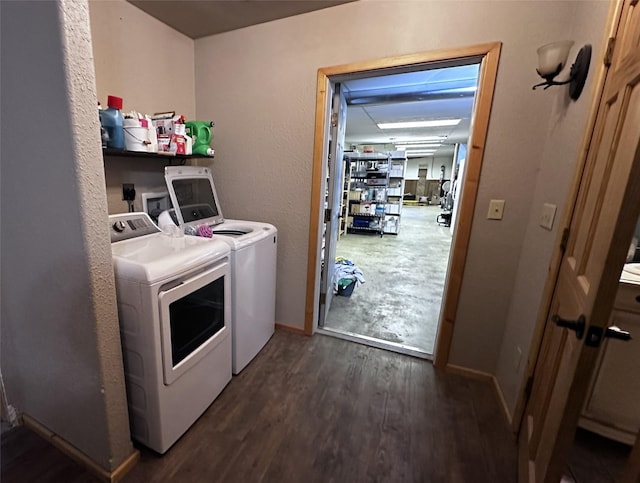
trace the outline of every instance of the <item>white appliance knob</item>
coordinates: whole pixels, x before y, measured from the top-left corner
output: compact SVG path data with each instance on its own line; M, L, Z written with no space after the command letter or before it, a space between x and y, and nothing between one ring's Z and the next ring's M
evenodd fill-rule
M113 228L116 232L120 233L124 231L126 227L125 223L122 221L117 221L113 224Z

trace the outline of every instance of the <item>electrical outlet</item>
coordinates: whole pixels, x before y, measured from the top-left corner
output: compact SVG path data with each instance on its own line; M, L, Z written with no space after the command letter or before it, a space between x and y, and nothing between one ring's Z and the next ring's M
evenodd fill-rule
M131 201L135 200L135 188L134 184L127 183L123 183L122 188L122 199L126 201Z
M147 212L153 218L158 216L162 211L170 209L172 205L170 199L168 192L149 192L145 193L141 193L141 198L143 211Z
M487 215L487 219L494 220L500 220L503 218L503 214L505 202L505 200L490 200L488 213Z
M557 207L553 204L548 203L544 203L542 212L540 217L539 224L542 227L550 231L552 230L556 212Z

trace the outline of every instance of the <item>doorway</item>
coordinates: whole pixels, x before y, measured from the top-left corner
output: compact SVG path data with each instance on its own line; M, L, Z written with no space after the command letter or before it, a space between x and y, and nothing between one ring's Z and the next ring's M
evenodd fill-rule
M469 139L469 148L460 199L456 229L453 233L448 271L444 287L439 329L434 354L435 366L446 365L461 285L477 191L478 180L480 175L501 44L497 42L458 49L417 54L326 68L318 70L318 83L312 193L312 204L310 216L309 259L307 277L307 305L305 325L305 332L311 334L318 330L318 320L331 310L320 292L320 275L322 264L323 235L332 229L324 223L331 223L331 217L325 218L326 180L328 173L329 146L331 118L331 99L336 85L346 80L443 68L479 64L480 70L476 95L474 121Z
M430 66L415 72L343 79L336 87L343 95L347 104L345 138L336 141L345 146L342 169L329 169L329 186L334 184L333 176L343 176L338 184L342 190L339 209L341 215L337 235L335 254L340 262L333 267L341 273L347 268L343 264L346 259L363 274L354 288L352 283L346 292L338 288L338 297L333 297L326 318L319 321L319 331L430 359L433 355L453 233L452 215L458 207L458 194L463 178L463 169L472 118L479 71L479 62L454 67ZM418 119L429 119L430 126L400 127L403 123L414 122ZM341 282L353 281L347 272ZM325 253L324 260L334 260Z
M442 212L440 206L423 204L417 206L403 206L402 219L398 235L347 234L339 240L336 255L352 261L363 273L365 283L355 288L350 296L338 296L334 298L323 328L325 333L348 335L369 343L375 342L377 347L382 347L423 358L431 359L435 343L452 237L449 227L438 224L437 218Z

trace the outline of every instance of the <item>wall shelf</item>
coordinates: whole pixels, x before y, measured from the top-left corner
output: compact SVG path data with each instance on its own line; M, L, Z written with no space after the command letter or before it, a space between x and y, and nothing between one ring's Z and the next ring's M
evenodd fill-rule
M213 159L213 156L191 155L184 155L164 154L148 152L130 151L111 148L103 148L103 157L127 157L151 159L163 159L169 164L177 164L184 165L188 159Z

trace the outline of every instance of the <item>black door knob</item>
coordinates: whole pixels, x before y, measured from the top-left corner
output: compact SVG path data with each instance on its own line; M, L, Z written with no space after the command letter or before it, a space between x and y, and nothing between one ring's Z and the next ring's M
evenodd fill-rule
M575 331L577 339L582 339L585 331L586 323L586 319L584 315L580 315L577 320L570 320L564 319L555 314L551 319L557 326L566 328Z

